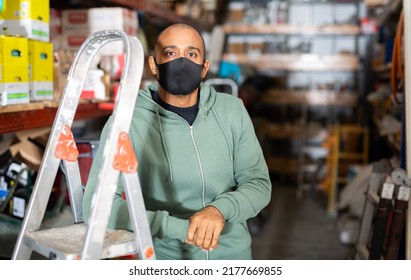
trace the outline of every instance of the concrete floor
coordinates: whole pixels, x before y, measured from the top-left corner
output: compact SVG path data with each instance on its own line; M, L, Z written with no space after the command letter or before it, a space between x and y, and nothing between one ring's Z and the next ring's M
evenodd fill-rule
M273 192L272 199L269 209L269 216L260 234L254 237L253 242L253 257L257 260L265 260L269 259L274 260L342 260L354 258L355 254L353 246L343 245L340 241L340 237L337 223L337 219L327 216L325 205L319 198L312 195L305 194L302 198L297 199L296 189L292 187L279 187L273 186Z

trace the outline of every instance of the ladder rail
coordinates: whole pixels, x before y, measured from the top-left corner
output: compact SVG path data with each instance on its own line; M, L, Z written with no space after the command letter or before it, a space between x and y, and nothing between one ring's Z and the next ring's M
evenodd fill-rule
M216 86L229 86L231 90L230 93L232 95L236 97L238 97L238 86L236 82L231 79L227 78L213 78L206 80L204 83L208 85L213 87Z
M95 194L94 194L84 247L82 253L82 259L99 259L101 255L105 231L107 227L115 193L117 188L120 172L113 168L113 162L117 147L119 137L121 132L128 132L130 128L132 119L131 111L133 112L139 89L143 70L143 66L137 62L144 60L144 52L140 41L136 38L130 37L128 41L122 34L125 45L126 60L123 73L115 103L112 122L103 150L103 154L102 163L98 177ZM130 116L127 118L122 115L128 112ZM132 220L135 227L138 221ZM128 55L132 52L134 56ZM139 242L138 237L135 242ZM134 234L138 234L137 230Z
M68 192L74 223L78 223L83 222L83 212L82 208L83 190L83 185L82 185L80 173L78 161L72 162L64 161L64 159L61 163L61 168L66 178L71 178L71 180L66 180L68 187Z
M145 234L150 232L149 224L145 209L145 205L140 202L144 202L143 195L141 190L139 178L136 173L132 174L123 173L121 177L125 188L126 195L126 199L131 218L133 222L133 229L136 237L138 252L140 259L151 259L155 258L155 255L152 244L152 239L151 234L149 235ZM135 225L140 224L140 228Z

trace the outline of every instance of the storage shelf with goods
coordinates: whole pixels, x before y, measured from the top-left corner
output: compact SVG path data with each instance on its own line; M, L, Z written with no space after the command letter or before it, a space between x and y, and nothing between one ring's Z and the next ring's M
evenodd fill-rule
M99 0L85 1L81 0L71 1L65 1L51 0L51 7L58 9L79 8L102 7L115 7L117 6L129 8L141 12L148 20L157 20L170 23L184 22L194 26L202 30L210 30L213 24L214 14L214 8L213 1L200 1L205 3L200 10L201 10L201 16L194 12L192 17L190 14L178 13L173 7L177 1L165 1L157 0L159 1L147 0ZM211 6L212 10L207 8ZM200 17L204 15L204 19ZM192 1L184 1L187 2L194 2ZM211 2L211 4L207 3Z
M398 37L400 23L400 15L403 8L403 0L393 0L391 1L365 1L368 2L381 2L376 5L367 5L367 12L369 17L378 23L378 33L375 34L371 47L372 61L371 65L372 77L370 83L372 87L367 97L367 100L370 106L370 127L372 131L373 138L371 143L372 149L378 151L371 154L372 160L378 160L382 157L401 157L400 151L402 134L401 124L403 117L403 96L402 83L399 77L399 67L392 68L393 61L398 61L402 55L402 63L394 63L394 65L404 68L404 57L403 42L404 34L399 34L400 44L396 44ZM394 96L392 84L394 73L397 77L395 84L397 88L396 94ZM393 59L394 54L399 56ZM396 97L399 99L397 103Z
M49 4L52 9L57 9L61 12L62 9L78 9L100 7L125 7L135 11L143 12L146 18L164 21L168 23L179 22L185 22L193 25L202 30L210 29L212 22L204 20L200 18L195 19L187 16L179 15L165 3L171 1L146 1L142 0L134 1L113 0L107 1L103 0L85 1L62 1L50 0ZM13 118L19 120L11 125L6 122L2 122L0 130L2 134L16 131L19 129L28 129L37 127L40 125L51 125L53 117L51 113L57 107L58 99L53 102L53 100L33 102L26 104L20 104L0 107L0 117L5 118ZM61 93L65 83L64 79L57 79L57 73L63 69L68 70L74 55L67 54L67 50L63 51L58 50L60 43L54 45L54 50L57 55L57 60L63 64L56 68L60 69L55 72L55 82L54 86L60 88ZM90 118L108 116L111 110L99 110L104 104L80 104L79 110L84 107L90 110L89 117L85 114L79 118ZM28 115L39 116L41 121L30 121L25 119ZM88 103L95 103L97 100L89 100ZM104 103L108 100L101 100L100 103ZM57 28L61 28L61 22ZM204 1L208 3L213 1Z
M230 1L227 19L223 26L226 39L223 53L221 58L223 62L237 64L258 74L274 77L281 80L280 86L260 93L259 104L267 124L258 126L261 131L262 141L266 143L263 147L270 171L279 174L289 174L299 186L306 184L310 174L316 173L324 175L326 170L334 167L326 164L321 173L315 165L326 161L326 155L332 152L327 145L335 125L361 123L361 111L364 94L364 56L366 43L362 31L360 19L364 9L362 1L351 0L347 1L270 1Z

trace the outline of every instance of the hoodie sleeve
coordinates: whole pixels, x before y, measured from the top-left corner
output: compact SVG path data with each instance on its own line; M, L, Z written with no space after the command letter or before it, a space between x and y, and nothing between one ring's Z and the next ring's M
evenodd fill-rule
M151 231L151 235L161 238L179 239L182 243L186 239L186 235L188 231L188 221L171 216L165 211L146 211ZM93 196L95 191L98 178L99 169L101 164L105 140L109 130L111 119L109 119L102 132L98 149L92 165L83 198L83 215L85 223L88 223L90 218ZM133 227L128 210L127 204L123 197L124 189L119 179L119 182L113 202L111 214L109 220L108 227L115 229L124 229L132 231Z
M272 188L268 170L261 147L257 138L255 132L252 122L245 108L241 102L241 109L236 111L240 111L241 115L237 119L238 124L232 125L235 137L233 151L234 149L234 175L237 185L234 191L227 192L217 196L215 200L208 204L217 208L223 215L227 221L234 223L239 222L243 222L257 215L270 202Z

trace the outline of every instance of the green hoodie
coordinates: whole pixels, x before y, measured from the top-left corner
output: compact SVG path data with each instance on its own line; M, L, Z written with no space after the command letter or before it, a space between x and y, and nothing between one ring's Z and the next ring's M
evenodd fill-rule
M217 92L211 87L201 83L200 90L199 112L192 127L180 116L163 108L152 99L151 91L158 91L157 84L153 84L139 92L130 129L130 137L139 162L138 171L157 259L251 259L251 237L247 227L247 219L255 216L269 203L271 196L271 186L268 170L250 118L241 100L231 95ZM213 251L205 252L195 246L184 243L188 230L190 216L209 205L213 205L221 212L226 221L219 240L219 247ZM84 195L83 206L84 217L86 224L91 211L90 207L97 180L99 166L101 161L103 148L109 125L106 124L101 136L100 145L93 163ZM122 197L123 187L119 182L108 227L133 230L126 202Z

